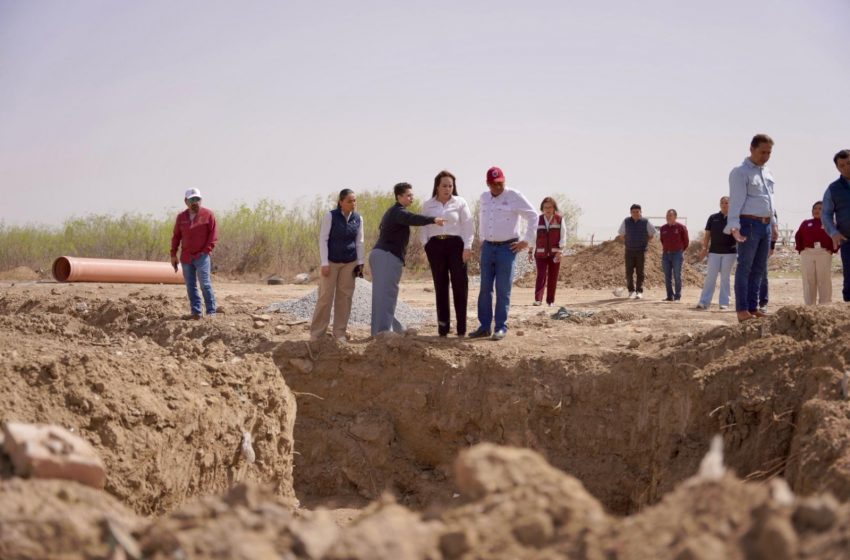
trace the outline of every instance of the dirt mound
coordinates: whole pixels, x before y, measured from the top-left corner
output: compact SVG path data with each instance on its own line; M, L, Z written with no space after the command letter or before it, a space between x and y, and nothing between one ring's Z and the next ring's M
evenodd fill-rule
M334 512L319 510L294 516L275 494L249 485L238 485L222 497L208 497L186 505L156 521L143 523L128 540L147 558L275 558L336 560L455 559L571 558L588 560L599 558L635 559L796 558L846 557L846 538L850 530L850 507L838 504L829 494L802 498L795 496L780 478L768 484L745 482L730 474L693 473L657 504L626 518L610 517L577 479L550 466L540 455L530 450L479 444L461 453L454 463L455 481L460 493L450 504L421 513L408 510L386 495L364 509L357 519L346 523L336 523ZM65 542L63 535L45 534L42 550L54 550L58 542ZM103 538L91 537L86 551L101 550ZM0 533L0 546L6 544Z
M593 246L587 247L572 255L565 255L562 260L559 279L566 287L588 289L614 288L625 285L624 247L622 242L613 240ZM650 288L664 287L664 278L662 266L662 252L660 242L652 239L645 257L645 287ZM682 274L683 286L702 286L704 277L693 268L693 264L687 260L683 263ZM522 285L533 286L535 276L532 272L525 277Z
M106 558L115 547L116 541L143 525L143 520L137 517L114 498L106 493L73 482L53 480L27 480L14 478L0 481L0 558Z
M221 491L244 479L271 483L281 495L292 497L291 466L295 401L279 372L264 351L273 345L267 338L221 320L197 322L180 321L173 303L158 296L131 297L114 300L85 297L32 298L23 294L0 296L0 346L11 349L0 354L0 369L3 373L3 411L0 420L55 423L72 430L94 445L107 467L107 490L141 514L164 513L193 496ZM239 450L245 431L251 434L256 461L250 464Z

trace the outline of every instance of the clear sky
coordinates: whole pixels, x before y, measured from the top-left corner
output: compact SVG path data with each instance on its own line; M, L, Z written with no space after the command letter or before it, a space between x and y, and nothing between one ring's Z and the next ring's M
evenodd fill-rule
M565 193L582 208L579 235L610 238L634 201L643 204L645 215L660 216L672 206L698 231L728 188L728 171L745 158L752 135L763 131L777 140L770 166L777 179L776 200L781 222L796 227L837 174L830 158L840 148L850 148L850 70L850 0L685 1L681 0L401 2L383 1L0 0L0 222L57 224L69 216L90 213L162 213L181 206L183 189L198 186L213 209L270 197L291 205L343 189L389 189L400 180L412 182L420 199L430 195L434 175L444 167L457 174L459 193L472 201L485 189L484 174L490 165L501 165L511 186L523 192L536 207L546 194Z

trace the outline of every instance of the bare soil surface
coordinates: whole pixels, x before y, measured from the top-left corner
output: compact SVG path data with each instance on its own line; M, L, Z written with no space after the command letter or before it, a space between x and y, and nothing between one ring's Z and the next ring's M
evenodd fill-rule
M56 423L74 430L94 445L108 466L105 493L67 482L17 479L0 458L0 558L98 558L137 551L146 558L846 558L850 488L847 382L850 315L845 304L802 308L799 278L771 278L771 317L739 325L733 311L693 310L700 289L688 285L681 304L662 303L663 290L651 286L642 301L615 298L609 289L559 288L557 303L576 313L564 321L551 318L559 307L534 307L531 288L514 288L508 337L500 342L436 337L431 282L404 283L401 297L410 306L428 311L429 321L405 335L384 334L373 340L363 326L351 329L347 343L328 339L308 345L307 325L279 312L257 320L267 305L307 294L314 286L214 283L222 312L213 320L183 321L186 305L183 287L0 282L0 419ZM712 435L722 434L728 474L718 478L696 476ZM250 434L257 460L250 462L240 450L245 431ZM472 330L477 292L469 294Z

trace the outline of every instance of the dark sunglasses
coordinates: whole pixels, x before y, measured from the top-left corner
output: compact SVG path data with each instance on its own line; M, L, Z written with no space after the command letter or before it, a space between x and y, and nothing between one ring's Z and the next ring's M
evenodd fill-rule
M190 203L196 203L201 201L201 198L199 197L192 197L188 199L189 204Z

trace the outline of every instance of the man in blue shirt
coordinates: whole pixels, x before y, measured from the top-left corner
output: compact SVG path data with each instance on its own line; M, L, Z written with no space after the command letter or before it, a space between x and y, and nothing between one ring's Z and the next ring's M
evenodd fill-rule
M850 150L845 149L840 151L834 156L833 160L840 174L839 178L829 185L823 197L823 204L821 216L823 227L832 239L835 247L839 247L843 268L843 300L846 302L850 301L850 243L846 243L850 236Z
M765 166L771 155L774 141L764 133L753 136L750 147L750 156L739 166L732 170L729 177L730 197L728 219L724 232L733 236L737 242L737 266L735 278L736 313L741 322L766 315L758 307L759 290L763 276L767 270L767 259L771 240L779 237L774 211L774 180L770 171Z

